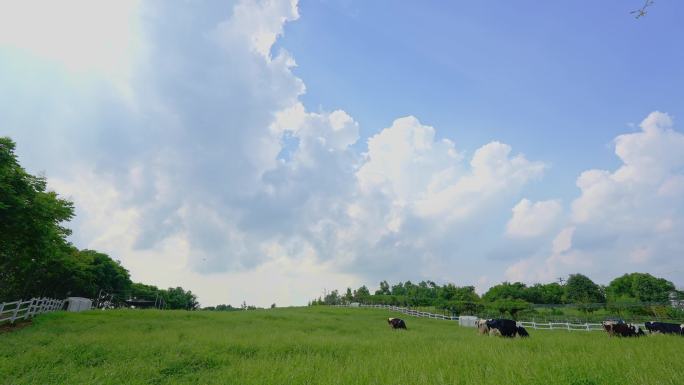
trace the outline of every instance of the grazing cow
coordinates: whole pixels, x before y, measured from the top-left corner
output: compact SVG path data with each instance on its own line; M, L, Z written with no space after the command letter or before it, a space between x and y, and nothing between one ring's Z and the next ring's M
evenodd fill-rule
M478 319L476 325L478 329L479 334L482 335L489 334L490 332L490 330L486 323L487 321L484 319Z
M388 323L392 329L407 329L405 322L401 319L397 318L388 318Z
M497 330L501 336L506 337L515 337L519 330L517 325L515 321L506 319L491 319L486 321L486 326L491 330ZM524 330L525 334L528 333Z
M602 324L605 330L610 336L629 337L637 337L645 335L642 329L632 324L621 323L617 323L612 321L604 321Z
M651 333L675 334L682 334L682 325L675 324L671 323L657 322L645 322L645 328Z
M529 334L523 326L517 326L517 330L518 336L523 337L529 337Z

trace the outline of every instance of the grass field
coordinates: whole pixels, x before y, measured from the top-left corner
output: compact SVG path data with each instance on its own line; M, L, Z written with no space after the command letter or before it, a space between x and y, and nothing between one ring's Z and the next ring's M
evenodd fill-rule
M393 331L388 328L386 318L392 314L384 310L314 307L238 312L135 311L131 310L79 313L52 313L39 316L33 325L18 331L0 334L0 384L313 384L582 384L664 384L684 385L684 368L681 364L684 338L673 336L650 336L639 339L610 338L601 332L534 331L530 339L506 339L478 336L474 329L458 327L456 322L405 317L409 331Z

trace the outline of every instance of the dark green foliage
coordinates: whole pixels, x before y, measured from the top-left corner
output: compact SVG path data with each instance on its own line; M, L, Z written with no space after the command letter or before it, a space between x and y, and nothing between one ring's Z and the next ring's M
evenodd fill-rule
M198 308L199 304L197 301L197 297L190 290L186 291L181 287L176 287L161 291L161 294L166 304L166 307L170 309L177 309L194 310Z
M565 297L567 302L580 304L605 303L605 295L602 288L587 277L581 274L571 274L568 279L565 286Z
M613 315L633 319L650 318L679 320L684 318L684 313L671 306L667 301L669 295L675 291L672 282L646 274L634 273L616 279L605 289L581 274L574 274L569 277L565 286L555 282L544 284L539 283L529 286L520 282L506 282L493 286L480 298L472 285L460 287L450 283L441 286L432 281L422 281L416 285L410 281L402 282L392 285L383 280L373 296L369 294L366 285L352 292L349 288L344 296L339 296L336 290L319 299L312 301L310 305L331 305L358 302L369 304L430 308L429 311L448 311L454 314L490 316L504 316L514 318L548 318L565 320L570 318L600 320ZM610 298L619 298L620 302L606 302L606 290Z
M128 272L121 264L103 253L92 250L79 250L66 240L71 231L62 225L74 216L73 203L58 196L55 192L48 191L45 177L29 175L19 164L15 152L15 144L10 138L0 137L0 302L42 296L61 298L72 296L95 298L101 291L118 296L120 301L130 298L154 299L160 297L166 301L167 307L181 309L195 309L198 305L195 295L179 287L160 290L153 286L132 283Z
M640 302L663 302L668 300L668 295L676 289L673 283L662 278L658 278L646 273L631 273L622 276L613 280L606 288L606 293L609 300L614 302L623 301L634 299Z
M41 295L47 285L58 283L72 248L66 240L70 231L61 224L74 216L73 204L66 200L59 198L56 193L47 191L45 178L28 174L19 164L15 152L15 144L10 138L0 137L0 300L13 299Z

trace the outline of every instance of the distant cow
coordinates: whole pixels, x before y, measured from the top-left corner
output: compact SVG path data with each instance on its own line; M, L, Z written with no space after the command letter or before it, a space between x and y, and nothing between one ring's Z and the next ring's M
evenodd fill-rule
M651 333L676 334L682 334L682 325L670 323L658 322L645 322L645 328Z
M522 337L526 337L530 335L527 332L522 326L518 326L515 321L506 319L492 319L484 321L486 325L490 330L490 335L492 330L497 330L500 335L504 337L515 337L516 334Z
M393 329L407 329L405 322L401 319L397 318L388 318L388 323L392 328Z
M637 337L645 335L642 329L632 324L621 323L617 323L612 321L604 321L602 324L604 329L610 336L629 337Z

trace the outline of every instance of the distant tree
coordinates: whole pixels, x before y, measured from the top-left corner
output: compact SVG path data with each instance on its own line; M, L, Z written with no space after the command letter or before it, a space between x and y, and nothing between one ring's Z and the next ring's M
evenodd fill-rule
M512 283L504 282L503 283L493 286L483 295L483 299L490 302L501 300L520 300L527 301L526 285L519 282Z
M403 283L399 282L398 284L394 285L392 285L391 290L391 294L397 296L402 296L407 294L404 286Z
M366 300L370 297L370 292L368 288L364 285L358 289L354 291L353 296L355 301L359 302L363 302Z
M336 305L341 304L342 300L337 290L334 290L324 296L324 304L329 305Z
M344 296L344 301L347 303L351 303L353 300L353 294L351 288L348 287Z
M186 291L181 287L177 287L175 288L170 288L161 292L164 298L166 305L169 309L176 309L195 310L199 307L199 303L197 301L197 297L190 290Z
M569 277L565 285L565 298L567 302L579 304L596 303L605 303L605 295L602 288L587 277L581 274L571 274Z
M606 289L606 293L610 301L626 301L629 299L635 299L642 302L666 302L671 292L675 291L675 287L673 283L663 278L657 278L647 273L633 273L626 274L610 282Z
M564 287L557 283L553 282L554 283L542 284L538 283L533 285L534 286L527 287L525 297L526 301L537 304L559 304L563 303L563 296L565 291Z
M385 280L384 280L380 282L379 287L379 291L378 289L375 293L375 295L390 295L391 293L390 287L387 281Z
M274 303L272 303L270 307L272 309L276 308L276 304Z
M236 311L241 309L236 308L229 304L225 305L226 304L221 304L216 306L216 310L219 311Z

